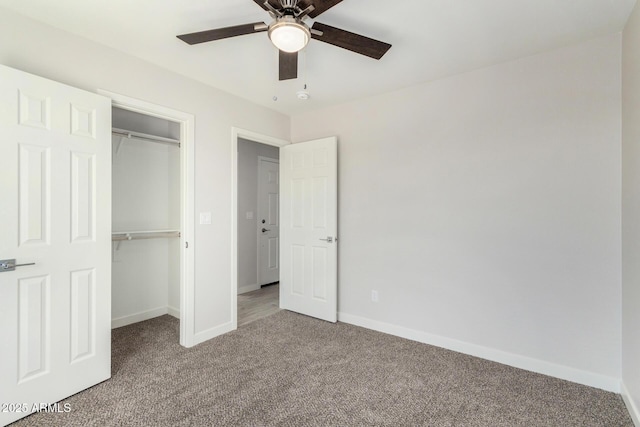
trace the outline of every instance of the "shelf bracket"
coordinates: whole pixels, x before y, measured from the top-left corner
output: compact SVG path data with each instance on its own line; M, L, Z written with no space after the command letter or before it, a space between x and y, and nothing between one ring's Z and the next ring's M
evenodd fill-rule
M119 142L116 147L115 157L116 156L117 156L124 142L125 138L130 138L130 134L129 136L121 136L119 140Z

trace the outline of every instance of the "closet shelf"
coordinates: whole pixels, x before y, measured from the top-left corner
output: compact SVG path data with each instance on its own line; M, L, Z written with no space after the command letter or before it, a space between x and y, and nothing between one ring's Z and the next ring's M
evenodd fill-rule
M138 240L143 239L163 238L167 238L180 237L181 235L180 230L148 230L146 231L122 231L112 232L112 241Z
M171 138L167 138L154 135L131 131L123 129L117 128L112 128L112 134L117 135L121 137L120 143L116 149L116 153L118 152L122 143L126 139L137 139L154 142L166 144L173 145L180 147L180 141L176 139Z

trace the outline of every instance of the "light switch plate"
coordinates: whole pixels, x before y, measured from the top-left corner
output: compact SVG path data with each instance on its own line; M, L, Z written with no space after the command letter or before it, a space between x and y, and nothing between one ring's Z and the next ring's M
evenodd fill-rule
M201 212L200 215L200 224L203 225L210 225L212 220L211 212Z
M250 211L246 212L246 218L247 220L251 220L254 219L254 212Z

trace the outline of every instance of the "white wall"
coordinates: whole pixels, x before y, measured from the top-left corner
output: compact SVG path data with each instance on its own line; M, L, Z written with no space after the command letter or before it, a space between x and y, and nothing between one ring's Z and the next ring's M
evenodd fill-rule
M621 224L620 35L612 35L578 45L323 110L293 116L291 137L295 142L331 135L339 136L339 319L429 342L514 365L611 390L619 389L621 332ZM371 290L379 291L379 303L370 302Z
M623 120L622 160L622 280L623 315L622 326L622 367L623 395L636 424L640 427L640 6L636 6L627 24L623 34L622 90L623 98L622 116Z
M203 337L228 330L231 325L231 232L231 128L236 127L289 140L290 120L285 116L98 44L77 37L0 8L0 40L0 63L12 67L93 92L99 88L195 115L195 151L196 155L195 214L207 211L212 212L212 225L196 225L195 242L190 242L195 254L196 309L195 318L195 332Z
M257 248L258 208L258 156L279 159L279 148L239 138L238 143L238 252L238 294L259 289L258 280L257 260L258 254ZM253 219L247 219L246 212L253 212Z

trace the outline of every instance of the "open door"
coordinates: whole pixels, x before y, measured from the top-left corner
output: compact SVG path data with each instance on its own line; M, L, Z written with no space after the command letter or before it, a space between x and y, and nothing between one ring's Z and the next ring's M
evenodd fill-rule
M3 405L0 415L0 425L5 425L40 409L41 404L52 404L109 378L111 365L110 337L111 303L110 235L111 227L111 103L110 99L0 65L0 185L2 196L0 200L0 340L0 401Z
M290 145L280 148L280 159L281 181L280 189L281 205L281 245L280 302L281 308L307 315L331 322L337 322L337 137L332 137Z

